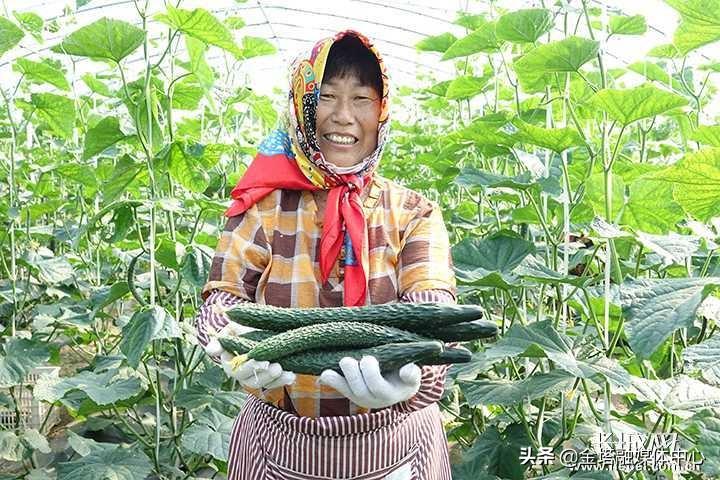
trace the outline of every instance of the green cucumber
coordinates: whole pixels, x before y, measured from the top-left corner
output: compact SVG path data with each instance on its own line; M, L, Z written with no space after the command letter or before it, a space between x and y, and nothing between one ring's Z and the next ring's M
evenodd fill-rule
M301 374L319 375L326 369L334 370L342 374L339 364L340 360L345 357L351 357L359 360L366 355L375 356L378 360L381 371L397 370L407 363L415 363L419 365L428 365L448 363L447 359L453 359L452 354L444 358L442 354L447 354L443 349L443 345L436 341L427 341L423 342L391 343L368 348L340 350L316 350L306 351L281 358L279 362L283 369Z
M322 349L350 347L354 348L371 347L389 343L396 343L425 341L432 340L420 335L395 328L359 322L336 322L332 323L306 326L280 333L260 342L247 353L248 357L259 361L276 361L281 358L298 352L315 349Z
M291 308L277 307L252 303L243 303L225 311L226 315L233 321L248 327L276 331L284 331L315 324L350 321L377 324L412 331L419 331L437 327L476 320L483 316L483 309L475 305L460 305L440 303L392 303L360 307L302 308Z
M218 340L221 345L226 351L238 354L246 354L260 342L277 334L277 332L262 330L253 330L237 336L218 337Z
M497 335L498 328L496 324L490 321L484 320L477 320L470 322L465 322L447 326L439 327L433 329L429 329L419 332L429 337L447 342L462 342L493 337Z

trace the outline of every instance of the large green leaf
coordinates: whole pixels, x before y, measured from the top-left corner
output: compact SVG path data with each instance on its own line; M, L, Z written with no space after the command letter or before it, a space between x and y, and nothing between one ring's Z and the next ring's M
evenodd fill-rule
M561 369L576 377L592 379L599 375L605 378L614 384L625 386L630 385L630 376L622 367L611 359L603 358L584 359L576 356L571 347L571 340L566 336L558 332L549 320L532 323L526 326L515 323L504 336L484 352L486 361L491 361L509 357L523 356L538 358L547 358L554 362L557 368Z
M550 30L553 25L553 17L552 12L546 9L537 8L535 9L525 9L511 12L503 15L497 20L496 29L496 34L499 39L515 43L533 43L542 35Z
M643 35L647 30L647 25L645 17L641 15L626 16L624 15L610 16L609 30L611 34L620 35Z
M48 360L50 355L47 345L31 341L31 340L14 337L7 340L7 342L4 347L4 352L0 357L0 387L8 387L18 385L24 382L26 376L30 371Z
M659 89L651 84L628 89L604 89L597 92L590 102L594 106L607 113L610 117L623 125L627 125L642 118L649 118L666 112L672 109L686 105L687 101L682 97L673 93Z
M682 353L684 360L702 369L707 368L712 368L720 366L720 335L715 335L710 338L700 343L689 346Z
M277 48L266 39L259 37L246 36L242 38L241 52L242 58L247 59L259 56L271 55L277 52Z
M514 68L520 82L524 89L532 91L541 80L550 73L563 72L576 72L583 65L596 56L599 48L599 42L579 37L571 36L565 39L542 45L528 52L514 63Z
M453 466L452 478L456 480L486 480L498 478L514 480L521 480L525 477L524 473L529 466L529 462L523 465L520 460L520 449L531 444L524 429L520 424L510 424L501 433L497 425L492 425L485 429L476 439L472 447L463 454L462 462Z
M661 182L648 177L641 177L629 183L628 187L630 194L623 208L621 223L645 232L663 234L676 229L675 225L686 216L680 204L673 199L673 186L668 182Z
M119 371L115 369L110 369L99 373L88 371L83 371L71 377L44 377L38 380L33 392L36 399L53 403L78 390L80 391L98 405L107 405L133 397L143 391L141 379L135 376L129 375L127 371Z
M82 160L88 159L100 153L109 147L126 137L124 133L120 130L118 117L110 117L104 118L88 131L85 137Z
M697 436L696 445L698 449L704 456L704 460L701 466L702 471L707 474L711 478L718 478L720 475L720 415L717 408L700 411L687 421L691 426L686 430L692 430Z
M526 190L538 184L532 177L529 172L524 172L513 177L509 177L469 167L464 167L454 181L459 185L470 188L496 188L500 187L511 188L519 190Z
M450 46L442 56L442 60L446 60L454 58L467 56L482 52L493 52L498 50L502 42L499 42L495 34L495 23L485 23L468 35L459 39Z
M665 0L669 5L678 11L681 17L681 22L674 35L673 43L678 49L684 55L695 49L707 44L720 40L720 4L713 0Z
M118 63L138 48L143 42L145 38L145 32L129 23L104 17L77 30L69 35L59 44L51 48L53 52L98 59L107 59Z
M24 36L24 32L12 22L3 16L4 17L0 17L0 57L5 53L17 45Z
M700 248L701 242L699 237L688 235L682 235L671 232L667 235L654 235L643 232L636 232L636 240L647 249L659 256L666 265L676 264L679 265L685 265L688 258L696 253Z
M122 194L128 191L130 186L139 179L147 176L143 165L135 162L129 155L123 155L117 162L109 180L103 184L102 190L104 203L109 204L116 200Z
M21 462L24 456L25 449L19 437L14 432L6 430L0 430L0 458L12 462Z
M504 288L517 283L517 278L512 274L512 270L528 255L535 252L534 244L508 232L499 232L487 238L466 238L458 244L452 247L452 258L459 282L480 286L496 286Z
M55 133L62 138L68 138L72 136L72 130L74 126L76 113L74 103L72 99L62 96L49 93L35 93L31 95L31 103L35 109L35 113L40 119L45 124Z
M673 197L686 211L702 221L707 221L716 216L720 215L720 148L708 148L687 155L670 168L655 176L656 178L673 183Z
M720 147L720 125L715 125L711 126L700 126L694 131L690 137L690 139L697 141L701 143L715 147Z
M103 450L92 453L77 460L57 463L57 480L138 480L147 478L152 472L152 466L150 460L144 452L138 447L126 448L119 446L112 450Z
M168 5L167 14L159 14L155 16L156 19L173 27L207 44L213 45L223 49L231 53L237 58L243 58L243 50L240 49L235 42L232 34L222 22L205 9L199 8L192 10L181 9Z
M648 79L664 85L670 85L675 91L682 91L684 87L678 79L669 75L666 69L651 61L648 60L644 61L638 61L631 64L626 68L641 75Z
M226 461L228 459L230 435L232 427L233 419L220 413L213 409L208 408L197 418L196 422L183 433L182 440L183 447L194 453L201 455L210 455L217 459Z
M152 340L159 339L174 338L180 336L179 327L173 316L160 306L155 306L135 312L131 319L123 328L123 334L122 339L119 345L120 350L124 353L130 366L137 369L143 353L148 345Z
M575 377L561 370L554 370L548 373L536 374L519 381L499 380L476 380L459 382L460 387L469 406L486 405L511 405L528 401L541 397L552 392L564 391L571 387L575 380Z
M42 43L42 38L41 34L44 23L42 17L35 13L31 12L21 12L13 11L13 15L20 24L23 29L31 33L37 41Z
M641 279L625 282L620 290L620 301L627 320L625 328L626 335L634 353L641 358L647 358L677 329L692 326L698 307L714 286L720 285L720 278L685 278L671 279Z
M39 62L35 62L24 58L18 58L13 66L13 70L17 71L21 73L30 80L41 83L48 83L55 86L60 89L66 91L70 91L70 86L61 70L54 65L52 61L45 59Z
M661 411L684 418L689 418L694 413L707 408L717 410L720 406L720 388L714 387L684 375L677 376L661 380L654 380L637 377L632 377L632 385L624 391L635 394L639 400L651 402Z
M203 192L208 186L210 178L207 172L217 163L225 147L219 144L205 145L194 143L188 144L175 142L171 147L169 153L169 163L168 168L172 177L182 185L191 191L199 193Z
M468 76L460 76L451 81L448 87L445 95L448 99L452 99L454 100L471 98L481 93L483 89L487 84L487 79L482 77Z
M457 41L457 38L452 34L448 32L439 35L427 37L420 41L415 46L415 48L420 51L426 51L445 52L451 45Z
M107 85L98 79L90 73L87 73L82 76L83 81L88 87L93 92L106 97L113 97L113 93L112 93Z
M573 146L581 146L585 144L582 137L578 133L576 129L568 127L562 128L543 128L524 122L517 118L513 123L519 130L515 137L518 142L527 143L549 149L559 153Z

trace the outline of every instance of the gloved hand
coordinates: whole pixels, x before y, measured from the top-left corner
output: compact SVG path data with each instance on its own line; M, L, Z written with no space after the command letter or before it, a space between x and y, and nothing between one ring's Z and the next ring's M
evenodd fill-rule
M363 356L359 362L351 357L346 357L340 360L339 365L344 375L341 375L333 370L324 370L320 377L320 382L333 388L359 406L365 408L380 409L409 399L419 391L422 373L420 367L413 363L408 363L395 372L387 373L385 377L381 374L378 361L375 356Z
M251 359L248 360L244 355L234 355L224 350L220 355L222 368L228 376L235 379L244 386L257 389L267 389L276 388L285 385L294 383L296 377L295 373L283 370L279 363L271 363L267 361L258 361Z
M254 329L245 327L234 322L230 322L222 328L219 332L214 331L214 329L208 329L208 335L209 341L204 347L205 352L209 355L215 357L220 357L223 352L225 351L218 340L218 338L231 336L238 336Z

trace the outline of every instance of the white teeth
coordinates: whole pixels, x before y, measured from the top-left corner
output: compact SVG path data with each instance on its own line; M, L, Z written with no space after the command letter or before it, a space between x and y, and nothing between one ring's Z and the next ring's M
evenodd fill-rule
M348 145L356 142L355 138L351 136L345 136L334 134L326 134L325 137L329 140L335 143L346 144Z

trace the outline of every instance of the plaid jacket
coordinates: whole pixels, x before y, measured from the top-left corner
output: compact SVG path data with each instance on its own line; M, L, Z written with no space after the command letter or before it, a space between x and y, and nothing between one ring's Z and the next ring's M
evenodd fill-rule
M198 339L203 345L207 343L207 326L217 330L227 323L227 319L214 314L208 306L217 301L227 304L246 301L285 307L326 307L343 306L343 274L341 262L337 262L327 281L322 281L319 269L319 241L322 229L322 217L315 214L318 210L313 191L279 190L267 196L244 213L229 219L221 235L213 260L209 278L201 293L205 302L197 318ZM368 278L368 304L376 304L401 301L455 301L455 280L452 270L448 237L439 207L419 194L377 175L366 191L363 206L367 222L368 252L362 259ZM298 375L295 384L280 388L262 391L247 389L251 393L284 410L310 417L363 413L367 410L355 405L332 388L317 383L317 376ZM441 396L446 367L424 367L421 389L414 398L394 408L415 409L437 400Z

